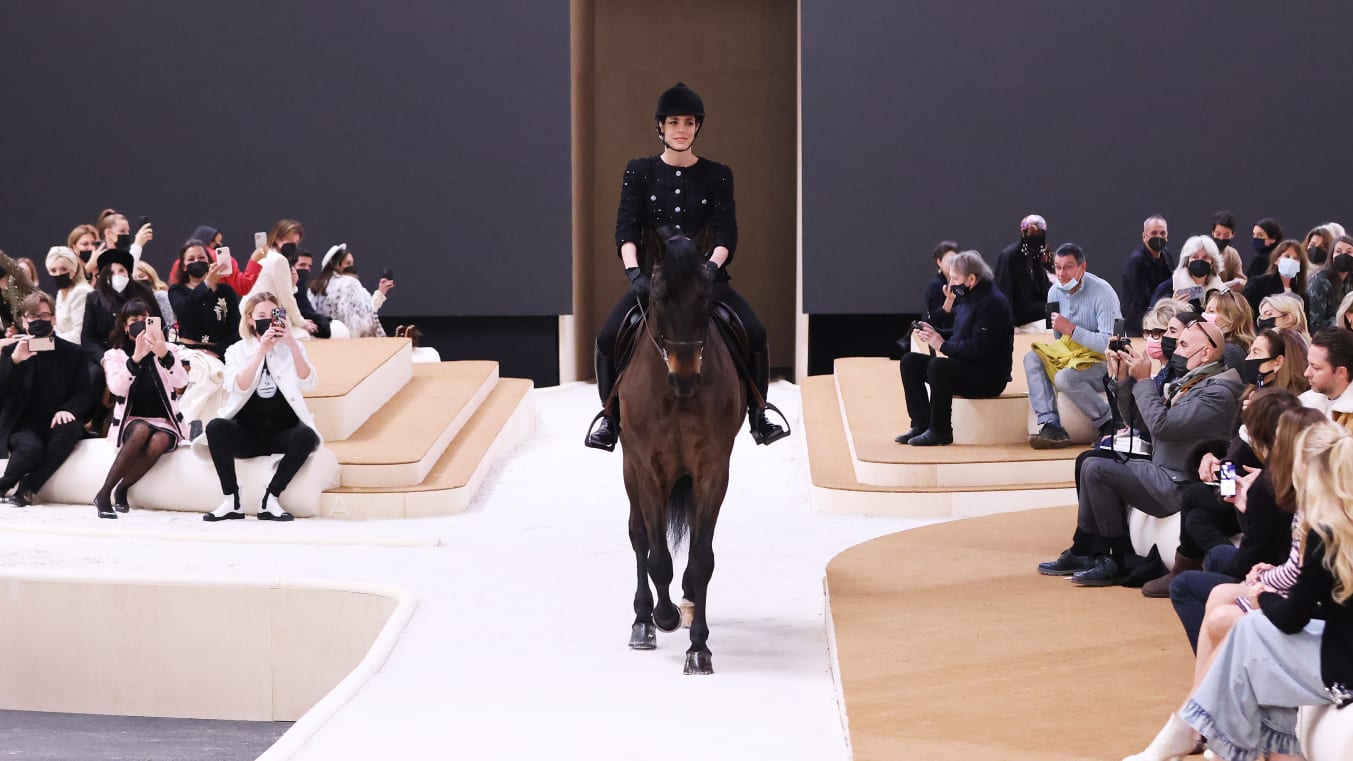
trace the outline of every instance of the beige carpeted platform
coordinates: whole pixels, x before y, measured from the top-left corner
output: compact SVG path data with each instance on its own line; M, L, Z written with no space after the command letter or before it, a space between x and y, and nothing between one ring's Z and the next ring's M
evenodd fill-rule
M1194 659L1169 601L1144 599L1136 588L1080 589L1062 578L1038 576L1035 564L1055 557L1067 544L1075 522L1073 508L1055 508L957 521L894 534L852 548L835 557L827 569L828 600L855 761L996 759L1002 761L1114 761L1142 749L1185 695Z
M329 397L341 397L350 393L371 375L374 371L410 346L409 340L402 338L356 338L343 340L312 340L305 343L306 353L316 367L322 369L316 388L305 394L307 400Z

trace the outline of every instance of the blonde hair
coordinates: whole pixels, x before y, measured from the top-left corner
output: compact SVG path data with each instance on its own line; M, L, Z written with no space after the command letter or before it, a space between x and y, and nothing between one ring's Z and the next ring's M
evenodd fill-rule
M1353 504L1353 438L1348 431L1331 422L1307 428L1298 438L1298 463L1295 469L1297 498L1302 514L1300 525L1304 555L1306 534L1315 532L1325 545L1322 563L1333 577L1332 597L1336 603L1345 604L1353 595L1353 515L1349 512Z
M86 276L83 264L76 253L70 248L62 246L52 246L45 259L45 265L49 271L58 263L65 263L70 269L73 282L79 283L85 281Z
M1351 292L1342 299L1336 310L1335 317L1336 318L1335 327L1349 327L1346 318L1343 324L1339 324L1338 320L1345 317L1349 312L1353 312L1353 292Z
M1205 306L1215 305L1215 313L1226 320L1227 328L1223 332L1227 340L1240 344L1248 351L1255 338L1255 330L1253 310L1244 296L1232 290L1222 290L1211 293L1207 298Z
M1170 321L1176 317L1184 309L1184 305L1172 298L1166 298L1161 300L1144 315L1142 322L1143 330L1167 330Z
M1296 330L1309 340L1308 324L1304 303L1300 297L1292 293L1280 293L1263 298L1258 306L1261 314L1265 305L1269 306L1280 314L1293 320L1294 324L1286 328ZM1274 326L1282 328L1284 326Z
M280 252L278 241L293 234L299 234L303 240L306 233L301 222L289 219L283 219L275 223L268 234L264 248L255 250L251 257L252 261L261 261L269 250L276 250Z
M262 303L271 303L275 306L279 305L279 299L271 292L261 291L252 294L246 299L241 308L241 320L239 328L239 333L242 339L259 338L258 333L254 329L254 324L252 315L255 308Z
M124 215L110 208L102 211L98 217L96 226L97 236L100 242L107 242L107 233L117 221L127 221Z
M151 281L151 291L168 291L168 285L160 279L156 270L148 263L144 260L140 260L135 264L133 276L137 274L148 276Z
M82 224L77 226L69 233L67 241L67 246L73 250L82 236L86 234L92 235L97 243L100 242L102 237L99 231L95 226L87 224Z

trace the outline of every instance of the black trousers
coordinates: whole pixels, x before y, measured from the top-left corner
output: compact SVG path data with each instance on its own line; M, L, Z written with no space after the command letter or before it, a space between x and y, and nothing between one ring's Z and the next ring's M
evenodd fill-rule
M1009 381L967 361L909 351L900 360L900 370L911 426L915 428L929 429L948 434L952 434L952 399L955 394L969 398L998 398ZM927 395L926 383L931 387Z
M764 353L767 349L767 337L765 329L749 303L732 288L727 281L715 281L712 286L713 298L726 304L738 315L747 333L750 349L754 353ZM597 350L606 358L610 360L614 352L617 337L621 329L624 318L639 300L633 290L628 290L617 303L602 326L597 339Z
M18 484L36 494L69 456L83 435L83 424L78 418L71 422L52 427L16 428L7 440L10 452L3 480L8 484Z
M284 491L319 443L318 433L301 423L289 428L274 432L257 432L248 430L232 419L216 418L209 422L205 430L212 459L218 474L223 494L230 495L238 492L235 464L235 458L248 458L279 453L284 455L268 488L268 492L277 497Z
M1209 485L1197 482L1185 485L1181 490L1181 523L1179 553L1191 559L1203 559L1213 547L1223 546L1232 547L1230 537L1242 531L1235 508L1230 504L1222 500L1218 491Z

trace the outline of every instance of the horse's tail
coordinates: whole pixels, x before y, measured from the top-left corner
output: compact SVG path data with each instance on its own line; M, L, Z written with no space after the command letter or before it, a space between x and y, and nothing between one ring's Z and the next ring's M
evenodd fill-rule
M689 515L693 501L693 483L690 475L683 475L675 483L669 496L667 506L668 534L673 546L679 546L685 538L688 527Z

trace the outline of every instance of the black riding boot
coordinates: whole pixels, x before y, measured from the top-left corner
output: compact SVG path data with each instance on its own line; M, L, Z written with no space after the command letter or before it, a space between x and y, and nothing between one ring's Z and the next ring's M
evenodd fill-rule
M618 400L611 406L609 414L604 408L600 416L600 421L595 430L591 431L585 441L585 446L612 452L616 445L620 431L619 404ZM598 351L594 356L599 395L604 407L609 399L615 382L616 372L613 361ZM594 425L598 422L594 419Z
M766 418L765 410L756 400L748 398L748 416L750 431L757 445L768 445L788 435L787 431L778 425L771 422ZM751 352L749 372L763 399L767 397L769 377L768 354L764 352Z

